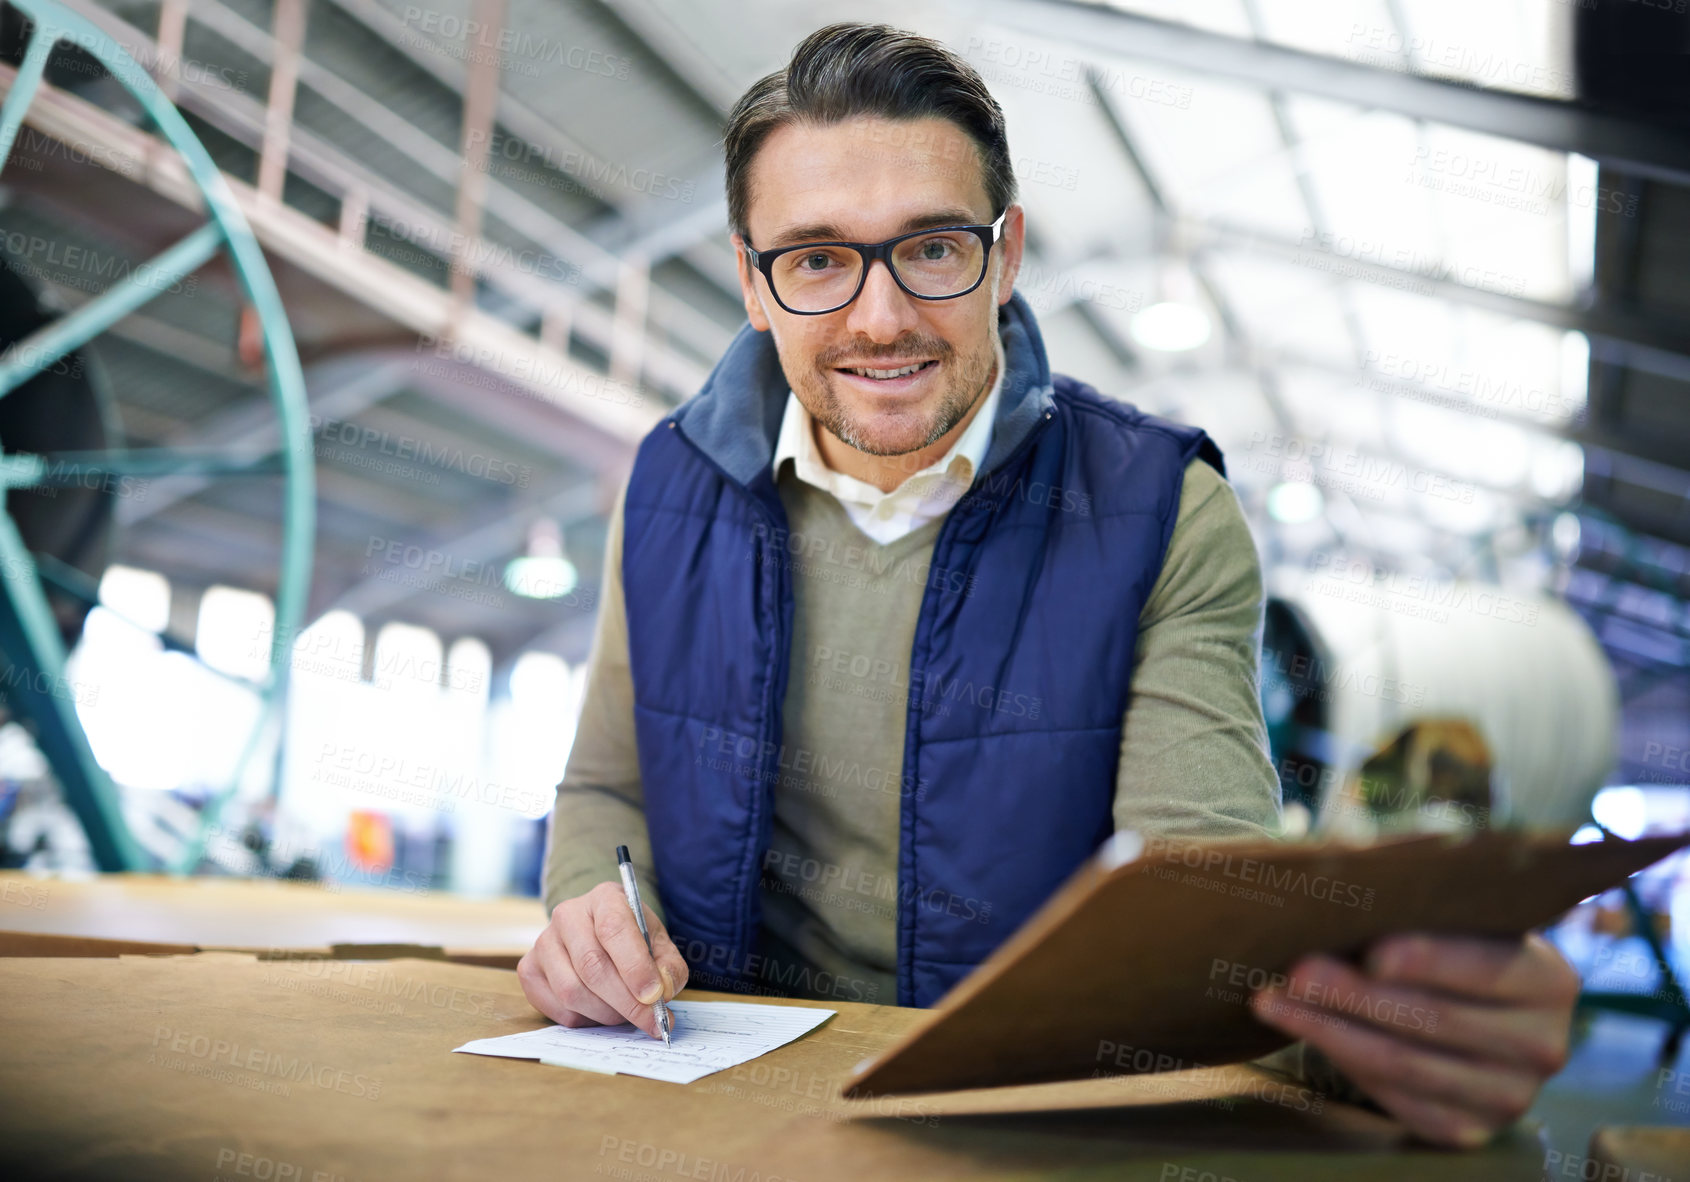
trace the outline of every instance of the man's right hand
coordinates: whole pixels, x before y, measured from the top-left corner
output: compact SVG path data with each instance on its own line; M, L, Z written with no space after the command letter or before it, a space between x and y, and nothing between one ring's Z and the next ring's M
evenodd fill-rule
M651 937L650 953L619 882L603 882L584 895L563 901L553 910L550 922L516 968L527 1000L540 1012L566 1028L631 1022L654 1038L661 1038L653 1006L658 1000L671 1001L688 983L688 968L662 923L647 905L646 918Z

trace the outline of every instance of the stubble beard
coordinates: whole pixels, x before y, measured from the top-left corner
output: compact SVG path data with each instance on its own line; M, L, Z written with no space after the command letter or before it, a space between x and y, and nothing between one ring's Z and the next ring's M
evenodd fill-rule
M816 422L843 442L863 453L878 456L898 456L920 451L945 436L960 423L983 394L995 360L995 350L988 348L961 366L952 366L956 353L946 342L925 340L921 349L906 345L883 360L886 368L896 368L901 357L924 354L937 357L941 365L953 369L940 399L923 423L910 423L907 416L898 416L902 421L877 430L847 409L836 395L833 386L835 379L831 365L819 363L800 400ZM869 358L878 363L884 359Z

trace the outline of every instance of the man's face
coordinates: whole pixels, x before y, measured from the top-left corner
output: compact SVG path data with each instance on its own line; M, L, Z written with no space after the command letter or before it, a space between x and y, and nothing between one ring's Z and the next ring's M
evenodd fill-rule
M871 455L890 456L915 452L940 439L957 426L990 385L995 359L996 306L1009 300L1021 256L1024 228L1020 206L1011 206L982 285L965 296L933 302L904 293L881 261L871 266L855 302L822 316L790 314L775 301L764 277L751 268L734 234L746 311L755 329L772 332L786 377L799 401L822 426L847 444ZM747 221L752 247L767 250L808 241L876 242L934 225L990 223L995 215L985 192L979 150L961 128L945 119L892 120L864 116L825 127L796 122L777 129L764 141L751 167ZM884 380L852 372L859 368L898 369L919 363L924 367L909 375Z

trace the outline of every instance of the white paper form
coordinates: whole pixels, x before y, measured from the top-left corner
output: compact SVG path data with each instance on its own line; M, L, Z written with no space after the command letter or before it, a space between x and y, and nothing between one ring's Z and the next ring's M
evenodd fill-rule
M471 1041L453 1051L501 1057L524 1058L585 1070L633 1075L684 1084L759 1057L809 1032L837 1012L832 1010L735 1002L669 1002L675 1021L670 1048L632 1025L568 1028L556 1025L513 1035Z

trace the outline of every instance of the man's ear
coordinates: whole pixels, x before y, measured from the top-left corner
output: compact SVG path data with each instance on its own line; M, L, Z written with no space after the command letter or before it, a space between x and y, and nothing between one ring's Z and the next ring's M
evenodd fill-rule
M1024 208L1016 202L1009 207L1003 225L1000 239L996 247L1001 257L998 296L999 305L1007 303L1013 293L1015 279L1018 274L1023 256L1025 241Z
M758 276L752 269L745 251L744 238L738 232L730 234L730 241L733 247L744 306L751 325L758 331L766 332L770 330L769 320L761 303L757 289Z

